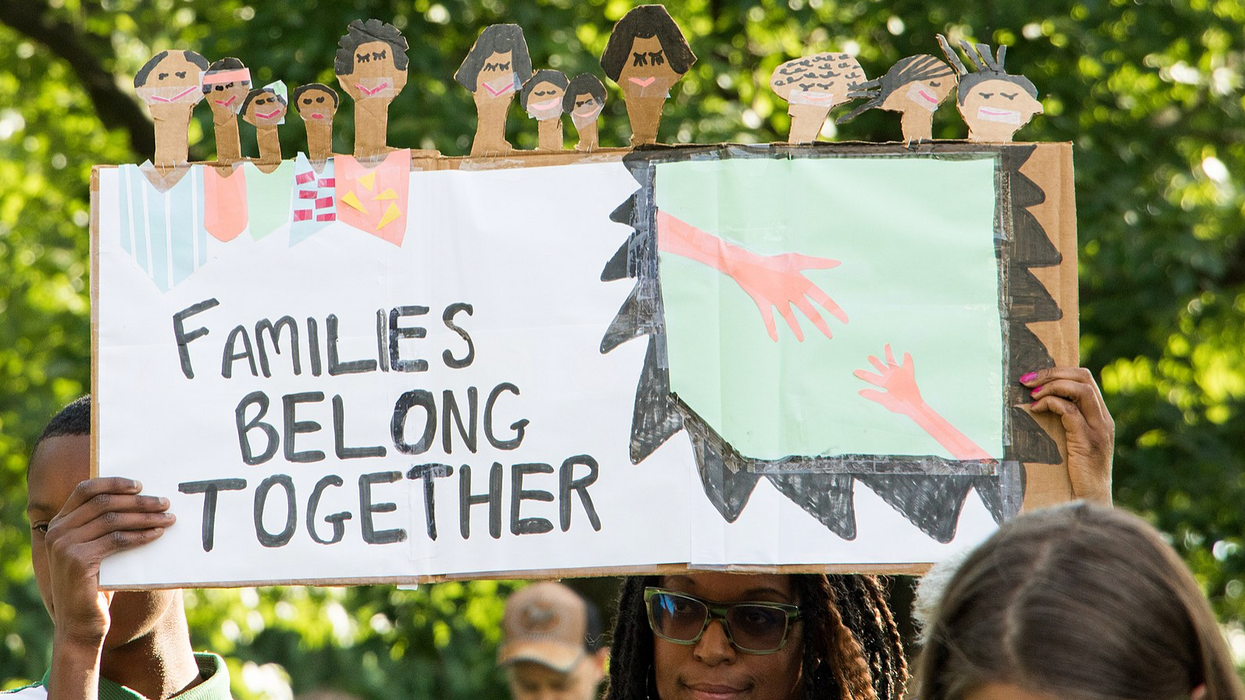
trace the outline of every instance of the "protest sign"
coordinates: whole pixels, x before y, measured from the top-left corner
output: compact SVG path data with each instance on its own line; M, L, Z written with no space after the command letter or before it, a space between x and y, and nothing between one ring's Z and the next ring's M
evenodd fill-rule
M1068 497L1058 430L1027 415L1019 374L1076 359L1075 235L1069 145L937 143L910 148L894 144L725 146L517 155L499 162L390 153L377 165L342 155L319 167L239 168L240 188L209 188L212 166L188 166L175 183L137 166L97 168L93 216L96 472L138 478L148 492L170 497L178 522L156 543L106 560L101 579L110 587L429 580L450 577L583 575L709 567L775 570L912 571L983 538L1022 507ZM227 234L204 222L233 221Z

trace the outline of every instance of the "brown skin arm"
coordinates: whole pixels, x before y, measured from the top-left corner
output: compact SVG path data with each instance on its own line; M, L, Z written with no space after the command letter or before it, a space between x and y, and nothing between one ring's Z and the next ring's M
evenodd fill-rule
M1021 383L1030 389L1035 402L1029 407L1033 413L1052 413L1058 415L1065 430L1069 474L1075 498L1097 502L1108 506L1112 504L1111 487L1115 425L1090 370L1073 367L1056 367L1037 371L1023 377Z
M130 479L112 477L86 480L76 487L59 513L46 524L36 524L37 531L43 533L43 543L51 585L50 598L47 602L54 626L53 655L49 689L50 700L93 700L97 697L100 674L100 657L111 620L109 610L112 594L99 591L99 566L104 557L156 540L174 520L167 499L139 494L142 485Z

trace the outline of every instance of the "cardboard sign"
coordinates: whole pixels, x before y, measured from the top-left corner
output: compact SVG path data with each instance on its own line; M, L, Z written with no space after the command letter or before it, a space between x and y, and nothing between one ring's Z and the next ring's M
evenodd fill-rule
M699 147L634 152L516 156L514 169L466 169L469 159L417 158L398 150L372 168L341 155L332 169L335 215L308 229L299 168L245 172L266 190L257 196L213 198L198 165L172 187L157 188L137 166L97 168L93 219L96 473L138 478L148 493L168 496L179 520L157 543L105 560L101 578L107 587L416 581L463 577L583 575L724 567L744 570L913 571L984 538L1023 505L1067 498L1058 431L1026 414L1019 374L1076 359L1075 239L1069 146L943 143L909 149L894 145ZM239 220L251 234L218 239L204 221Z

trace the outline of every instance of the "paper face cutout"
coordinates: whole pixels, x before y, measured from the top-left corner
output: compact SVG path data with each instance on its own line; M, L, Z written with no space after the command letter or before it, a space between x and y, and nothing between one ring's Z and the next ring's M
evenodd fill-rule
M335 57L335 73L343 90L356 101L355 112L355 157L370 158L387 152L387 126L389 106L406 85L409 59L407 55L408 43L396 27L376 19L351 21L346 34L339 41L339 48Z
M204 74L202 80L202 93L211 110L216 144L217 162L222 165L228 165L241 160L240 142L237 121L243 103L251 89L251 79L249 70L238 58L228 57L213 62Z
M1037 89L1026 77L1005 73L1006 46L999 46L996 54L992 56L988 45L961 42L961 48L974 67L974 73L969 71L942 35L937 35L939 43L959 78L958 93L958 108L968 128L969 141L1000 143L1011 142L1016 131L1029 122L1034 115L1043 113L1042 105L1037 99Z
M309 150L309 156L312 161L324 161L332 155L332 123L339 105L339 98L335 90L328 86L320 83L312 83L298 87L293 93L292 100L295 109L303 121L307 134Z
M633 9L615 25L601 59L603 69L622 89L632 131L631 145L655 143L662 110L671 86L688 71L696 59L680 29L662 5L643 5Z
M259 162L267 164L280 162L282 158L277 126L283 124L287 112L286 89L284 83L278 81L261 88L252 90L243 102L241 113L243 120L256 127L259 150Z
M932 115L956 85L955 74L950 66L931 55L918 55L902 59L892 66L882 78L868 81L848 96L852 98L869 98L865 102L837 121L841 124L849 121L865 111L876 109L898 112L902 115L903 138L907 142L932 139Z
M477 127L471 150L473 156L506 154L514 150L505 137L506 116L511 101L532 76L532 63L522 28L514 24L497 24L484 29L454 75L457 82L472 93L478 116Z
M563 110L571 115L572 122L579 133L579 140L575 147L577 151L592 151L598 149L598 119L604 108L606 100L606 92L604 86L596 76L586 73L577 76L570 81L563 97Z
M209 65L202 56L192 51L163 51L149 60L137 73L134 80L135 89L141 100L148 105L156 128L156 151L155 166L170 167L186 163L188 158L188 127L193 108L203 97L202 78Z
M791 125L788 139L789 143L808 143L816 139L829 112L833 107L848 100L850 94L866 83L865 75L858 61L847 53L819 53L780 64L773 72L770 82L771 87L778 96L788 102Z
M539 70L525 84L520 95L520 103L529 116L538 121L539 151L562 151L562 119L564 98L569 82L561 71L551 70Z

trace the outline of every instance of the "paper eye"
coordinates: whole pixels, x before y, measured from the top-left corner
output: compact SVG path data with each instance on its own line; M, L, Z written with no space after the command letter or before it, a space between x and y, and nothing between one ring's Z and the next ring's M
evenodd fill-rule
M213 89L216 91L223 91L227 88L223 85L217 84Z
M807 90L812 88L816 85L813 83L799 83L800 84L798 86L802 89Z
M664 58L662 50L657 52L650 52L648 55L651 62L654 66L664 64Z
M1018 96L1018 92L1014 93L1010 93L1000 92L999 94L1003 97L1007 98L1009 100L1014 100L1016 96Z
M370 54L366 53L356 54L356 60L359 62L369 62L370 58Z
M990 99L995 93L990 92L992 93L980 92L982 93L979 93L983 99Z
M308 105L312 104L312 99L308 97L309 98L305 98L302 100L303 104Z
M162 81L168 78L169 74L167 73L159 73L157 77L159 78L157 79Z
M325 97L321 96L317 98L316 97L316 102L319 103L324 103L325 99Z
M386 49L381 51L372 53L372 58L376 60L385 60L387 53Z
M507 62L503 64L497 64L499 70L507 71L510 70L511 62Z
M634 52L633 55L633 66L643 66L648 65L648 54L641 52Z
M184 71L178 71L180 72L176 72L176 77L184 79L186 76L188 74Z
M942 82L940 81L930 81L929 83L930 87L935 88L937 88L941 86Z

